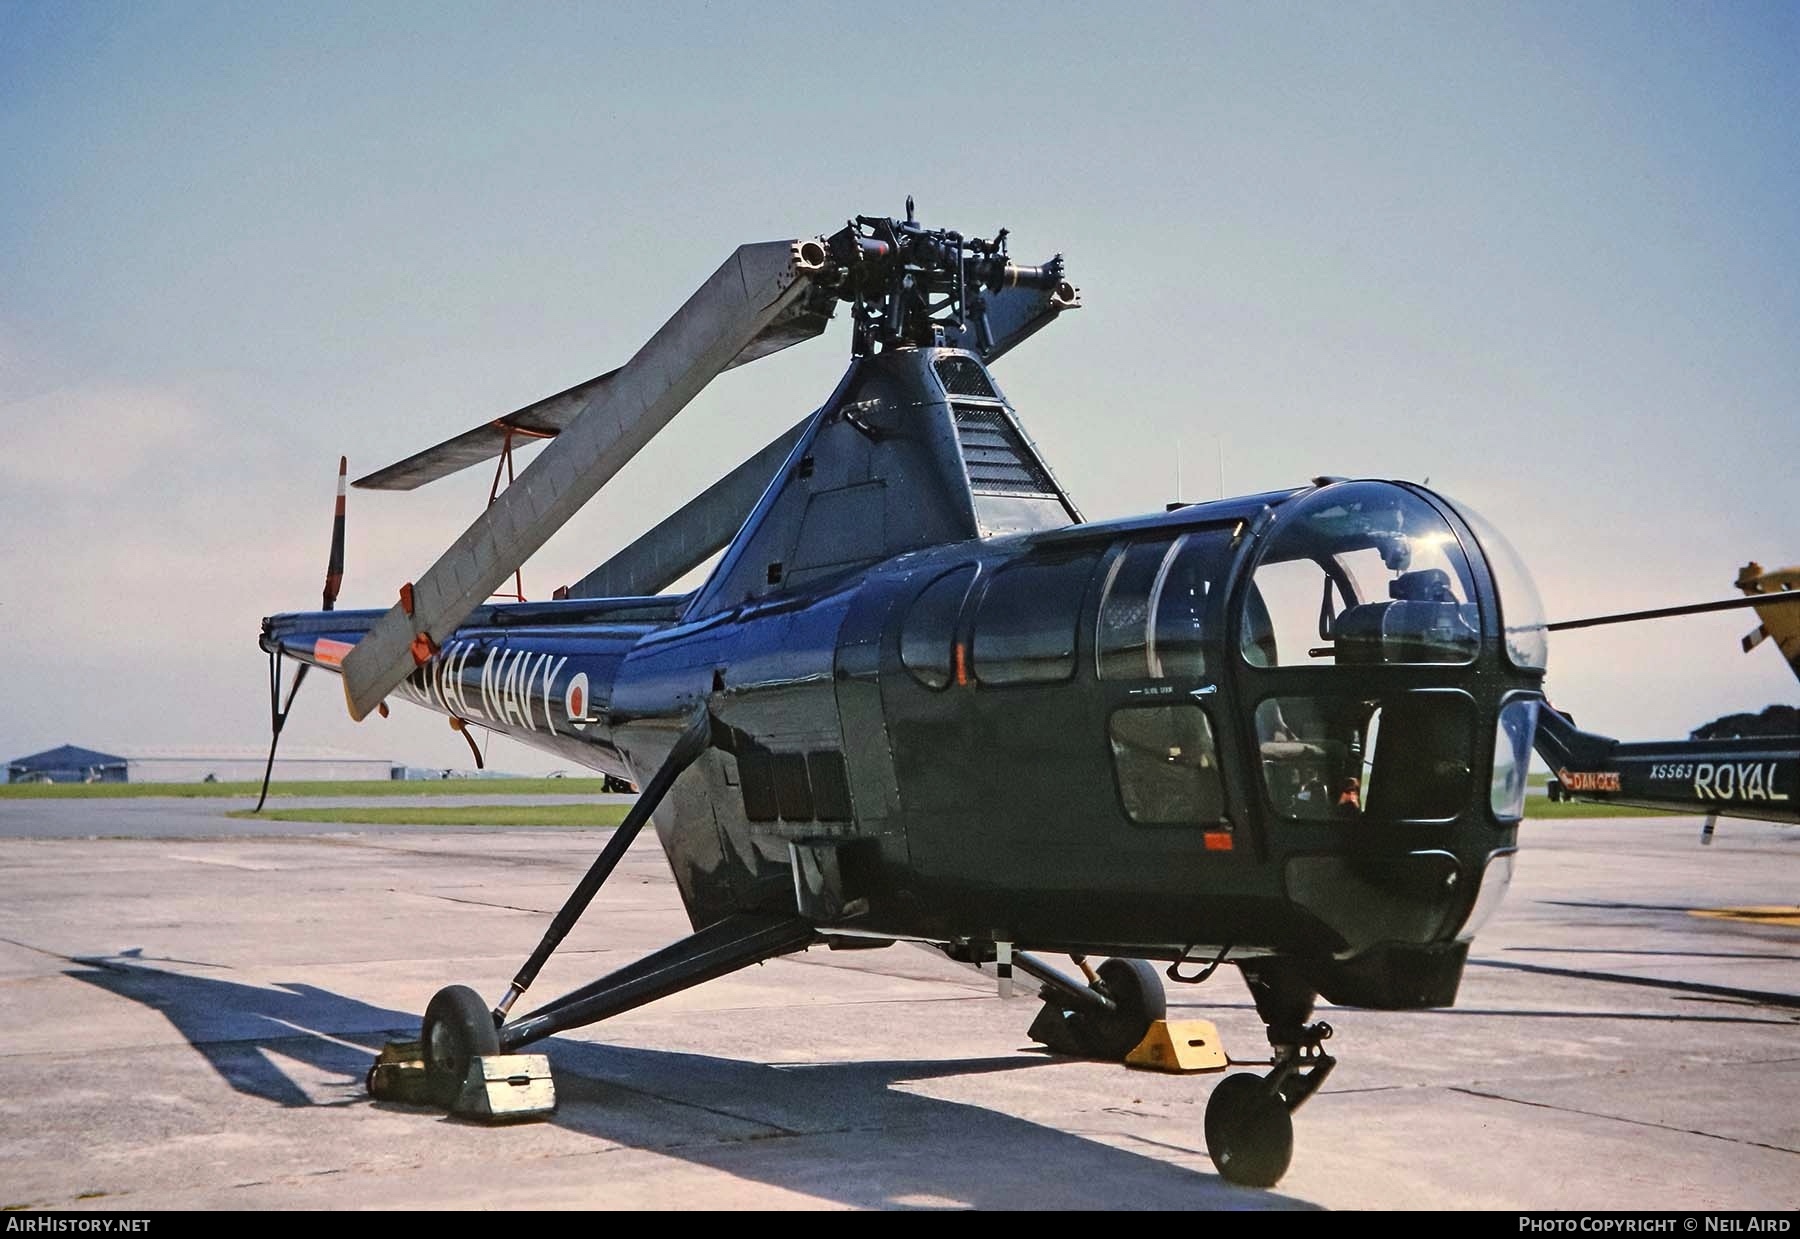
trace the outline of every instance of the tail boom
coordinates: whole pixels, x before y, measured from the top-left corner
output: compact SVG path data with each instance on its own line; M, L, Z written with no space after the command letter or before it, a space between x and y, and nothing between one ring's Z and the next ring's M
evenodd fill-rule
M1536 750L1552 768L1562 798L1636 806L1669 811L1758 819L1800 825L1800 736L1626 743L1578 729L1568 716L1548 707L1540 712Z

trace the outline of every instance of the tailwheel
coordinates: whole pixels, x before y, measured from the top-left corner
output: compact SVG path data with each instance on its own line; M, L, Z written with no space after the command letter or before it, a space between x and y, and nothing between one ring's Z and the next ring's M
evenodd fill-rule
M1277 1183L1290 1165L1293 1149L1293 1125L1288 1103L1271 1079L1248 1074L1236 1074L1222 1080L1208 1100L1204 1121L1205 1138L1209 1155L1220 1175L1234 1184L1267 1189Z
M1069 1021L1076 1040L1087 1056L1121 1062L1145 1036L1154 1022L1166 1017L1166 997L1161 977L1155 968L1141 959L1109 958L1098 967L1096 979L1090 987L1112 1001L1114 1008L1106 1010L1082 1010L1071 1013Z
M435 994L428 1005L422 1025L421 1040L429 1093L438 1104L448 1106L454 1103L468 1074L471 1062L476 1056L497 1055L500 1048L493 1014L478 994L468 986L448 986Z

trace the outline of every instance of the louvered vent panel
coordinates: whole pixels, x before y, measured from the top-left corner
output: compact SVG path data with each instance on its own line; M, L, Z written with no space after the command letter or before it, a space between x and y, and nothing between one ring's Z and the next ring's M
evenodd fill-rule
M936 372L947 393L954 397L998 398L996 392L982 367L972 359L965 357L945 357L935 363Z
M1002 410L953 405L958 438L973 490L979 494L1030 495L1053 496L1056 492L1049 476L1027 449L1018 433Z

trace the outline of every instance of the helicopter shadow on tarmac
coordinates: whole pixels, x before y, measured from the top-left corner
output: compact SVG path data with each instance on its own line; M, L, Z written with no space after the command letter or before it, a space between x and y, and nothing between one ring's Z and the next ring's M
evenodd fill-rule
M1213 1208L1308 1209L1317 1207L1281 1194L1231 1187L1215 1176L970 1104L922 1096L899 1087L907 1082L1042 1067L1055 1060L1030 1055L944 1060L872 1061L780 1066L705 1055L556 1039L546 1045L556 1072L560 1108L549 1121L565 1129L845 1205L875 1207L966 1205L978 1208ZM304 984L256 985L147 967L127 956L82 959L68 976L159 1011L233 1090L285 1107L376 1105L362 1093L361 1080L374 1054L387 1039L416 1036L417 1017ZM277 1060L295 1061L341 1081L342 1099L317 1099L293 1080ZM435 1111L396 1107L429 1122ZM1192 1147L1168 1151L1203 1157L1198 1138Z

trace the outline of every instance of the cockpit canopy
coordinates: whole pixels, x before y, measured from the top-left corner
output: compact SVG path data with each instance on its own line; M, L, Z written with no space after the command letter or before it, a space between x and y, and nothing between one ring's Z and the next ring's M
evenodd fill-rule
M1255 667L1302 665L1327 657L1340 664L1472 662L1479 652L1482 618L1467 553L1441 513L1419 494L1387 482L1354 482L1329 486L1284 506L1256 564L1241 634L1242 656Z

